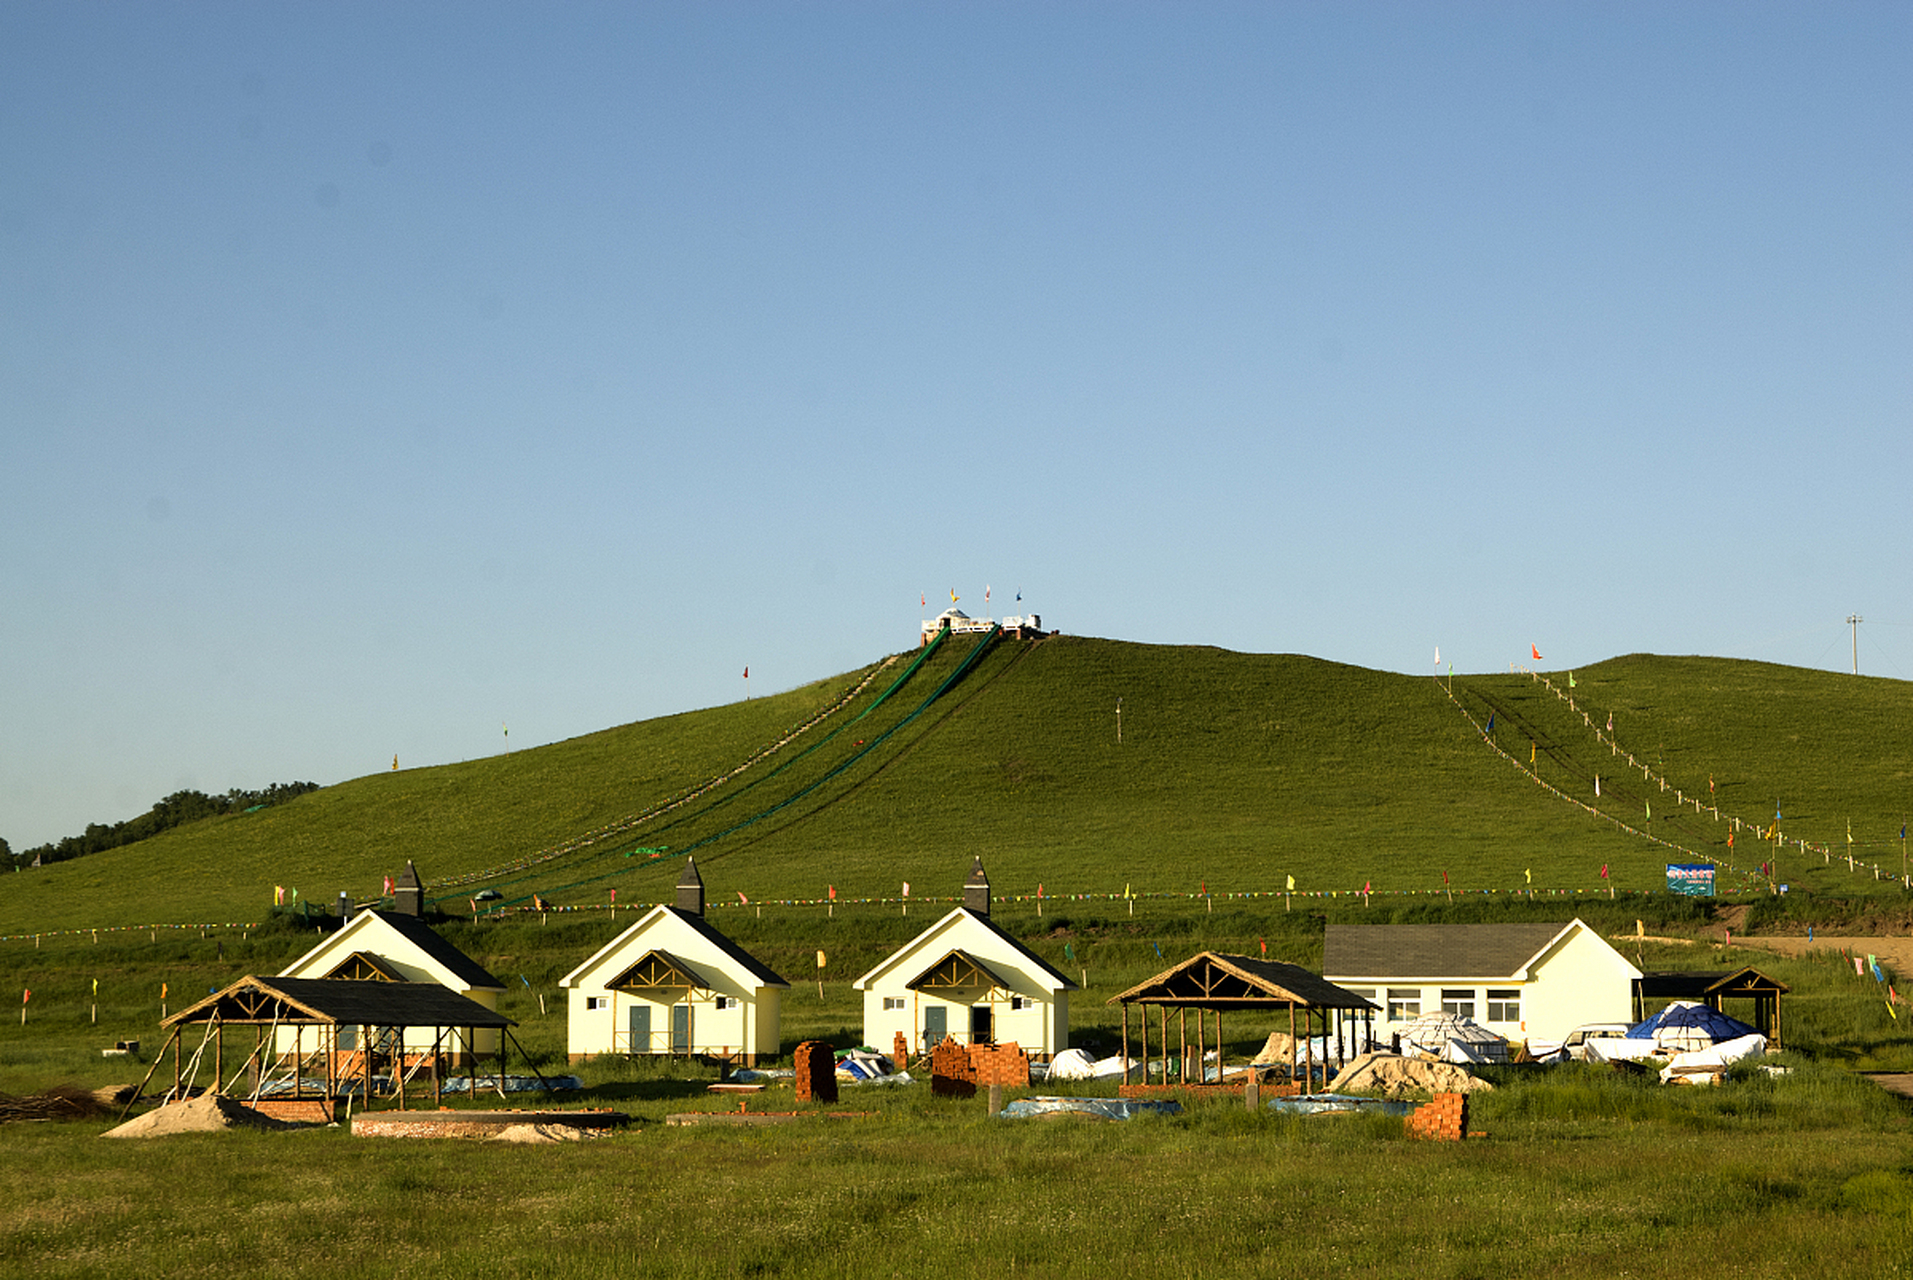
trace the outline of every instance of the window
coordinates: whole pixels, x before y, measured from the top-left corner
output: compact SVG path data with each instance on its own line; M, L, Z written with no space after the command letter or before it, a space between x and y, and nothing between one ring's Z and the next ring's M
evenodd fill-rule
M713 1005L714 1009L721 1010L738 1006L739 1002L736 998L723 996L718 996L714 998Z
M1026 997L1012 996L1010 1002L1010 1007L1013 1011L1028 1009L1035 1006L1036 1001Z
M1387 993L1387 1017L1389 1021L1401 1021L1421 1016L1421 992L1419 988L1388 988Z
M1486 994L1486 1021L1516 1023L1521 1022L1520 993L1519 989L1489 989Z
M884 1011L903 1010L906 1006L906 1000L901 997L887 997L882 997L882 1007Z
M609 1007L610 1000L609 996L587 996L585 1000L585 1010L595 1010Z
M1472 989L1442 989L1442 1011L1453 1016L1474 1019L1476 1006L1476 992Z

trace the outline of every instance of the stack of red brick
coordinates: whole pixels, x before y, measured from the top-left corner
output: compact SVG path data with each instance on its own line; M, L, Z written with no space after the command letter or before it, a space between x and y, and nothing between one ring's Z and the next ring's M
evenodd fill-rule
M948 1037L932 1048L931 1059L932 1092L940 1096L971 1097L979 1086L1027 1087L1029 1083L1029 1057L1014 1042L998 1045L960 1045Z
M1433 1101L1420 1107L1406 1118L1406 1132L1409 1137L1453 1141L1460 1141L1465 1137L1467 1126L1467 1097L1461 1093L1438 1093Z

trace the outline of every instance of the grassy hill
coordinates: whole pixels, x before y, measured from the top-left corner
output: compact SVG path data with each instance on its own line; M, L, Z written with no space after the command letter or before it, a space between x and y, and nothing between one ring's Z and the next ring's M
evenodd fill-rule
M1528 674L1409 678L1309 658L1069 637L1022 641L952 637L915 666L915 653L772 697L633 724L540 748L460 764L369 775L258 813L208 820L138 845L0 879L0 935L132 924L260 920L279 884L326 904L342 889L364 901L410 857L448 908L488 886L513 903L537 893L559 905L663 899L686 851L696 854L713 898L861 898L954 895L974 853L983 855L998 894L1196 893L1282 890L1412 892L1485 890L1583 894L1659 888L1667 861L1721 859L1723 889L1752 886L1772 851L1744 826L1728 848L1733 816L1767 825L1779 804L1785 837L1833 847L1831 856L1784 847L1775 872L1801 891L1898 894L1900 888L1846 864L1848 819L1860 858L1899 873L1913 685L1724 659L1627 656L1553 678L1553 690Z

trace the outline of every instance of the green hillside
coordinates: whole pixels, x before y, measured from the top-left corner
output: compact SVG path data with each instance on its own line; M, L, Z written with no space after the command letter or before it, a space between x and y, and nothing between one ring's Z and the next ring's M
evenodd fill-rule
M1775 854L1748 825L1727 845L1733 815L1766 828L1780 804L1784 840L1774 871L1798 891L1897 894L1913 724L1913 685L1724 659L1627 656L1543 682L1525 674L1409 678L1308 658L1070 637L1033 641L952 636L936 648L767 698L623 726L538 749L453 765L370 775L262 812L208 820L153 840L0 880L0 935L126 924L253 921L267 914L275 884L324 905L342 889L365 901L411 857L448 910L489 886L509 905L539 894L556 905L659 900L692 851L714 898L859 898L954 895L973 854L983 854L998 894L1167 893L1277 891L1292 874L1298 891L1441 892L1533 890L1539 894L1659 889L1668 860L1719 859L1722 890L1766 887L1755 868ZM1891 871L1887 880L1846 864L1848 819L1858 858Z

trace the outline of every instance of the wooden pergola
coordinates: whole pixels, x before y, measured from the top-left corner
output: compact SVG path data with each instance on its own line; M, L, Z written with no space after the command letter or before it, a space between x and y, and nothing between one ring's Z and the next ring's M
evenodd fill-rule
M1141 1055L1146 1083L1150 1058L1148 1009L1157 1009L1158 1043L1163 1059L1165 1084L1168 1078L1170 1030L1168 1012L1175 1010L1185 1080L1190 1059L1187 1012L1197 1011L1196 1052L1198 1061L1208 1039L1208 1014L1214 1013L1214 1043L1218 1059L1218 1084L1222 1079L1222 1014L1230 1010L1288 1010L1290 1027L1290 1076L1295 1077L1298 1013L1302 1030L1310 1034L1308 1023L1319 1014L1326 1037L1331 1015L1359 1013L1368 1018L1377 1008L1372 1002L1299 966L1253 957L1204 951L1108 1000L1123 1007L1124 1079L1129 1079L1130 1005L1140 1005ZM1314 1091L1314 1067L1312 1057L1305 1065L1305 1091ZM1322 1083L1327 1084L1326 1063Z
M1637 1023L1648 1016L1646 1005L1651 1001L1696 1000L1719 1012L1727 1013L1722 1001L1729 999L1751 1000L1753 1017L1747 1021L1769 1040L1770 1047L1782 1048L1781 996L1791 991L1787 985L1750 967L1732 971L1664 971L1645 973L1633 983L1634 1019Z
M430 1056L434 1106L441 1102L443 1081L436 1064L446 1035L464 1032L467 1046L474 1046L477 1027L499 1030L499 1088L504 1095L505 1042L517 1043L509 1030L516 1022L437 983L392 981L381 975L371 979L246 976L163 1020L160 1027L172 1032L141 1085L141 1093L172 1048L174 1081L168 1100L182 1098L189 1082L181 1044L186 1028L197 1025L205 1029L189 1068L194 1078L209 1045L211 1049L215 1092L228 1092L250 1071L255 1102L268 1077L273 1053L291 1064L292 1102L321 1102L329 1116L344 1080L340 1067L341 1031L355 1031L356 1049L345 1052L362 1069L364 1094L368 1105L372 1095L373 1060L378 1044L396 1044L396 1081L400 1108L406 1107L405 1031L412 1028L432 1028L434 1035ZM251 1051L228 1082L225 1070L225 1030L232 1026L253 1028ZM309 1051L323 1057L327 1081L321 1098L306 1092L302 1069ZM275 1049L280 1031L291 1030L293 1042L290 1054ZM474 1050L468 1057L475 1082L478 1056ZM309 1050L304 1038L309 1030L313 1034Z

